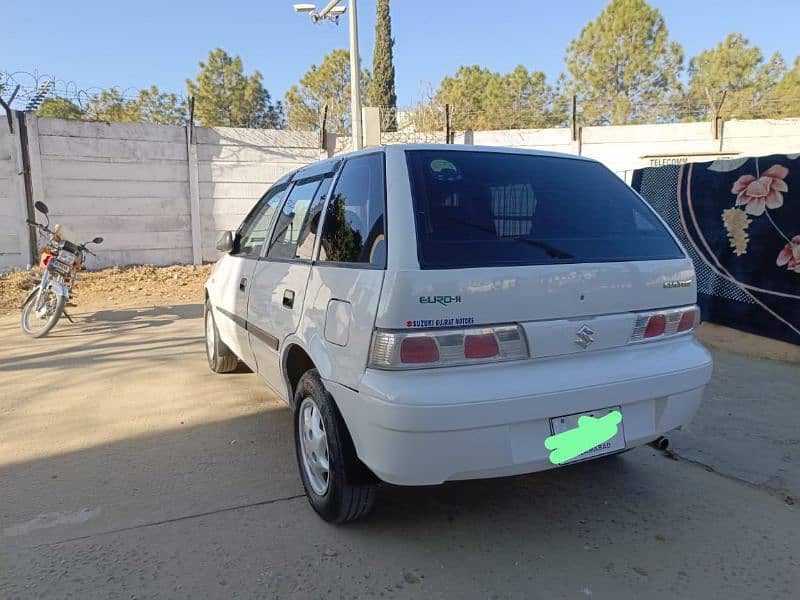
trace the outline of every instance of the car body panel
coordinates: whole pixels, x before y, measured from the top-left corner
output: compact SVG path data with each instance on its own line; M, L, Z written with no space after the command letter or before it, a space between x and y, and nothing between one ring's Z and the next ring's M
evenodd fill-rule
M245 325L247 317L247 302L257 260L241 258L230 254L225 254L219 260L212 273L206 286L220 339L246 364L251 368L255 368L255 360L250 345ZM240 287L244 280L244 290Z
M308 280L312 264L305 262L292 262L263 259L258 261L253 277L253 283L248 308L249 340L256 363L257 372L272 388L286 394L284 377L281 367L281 356L283 341L297 330L303 311ZM293 294L293 302L291 307L284 305L285 294Z
M451 368L401 372L368 369L358 391L341 388L332 381L330 386L350 430L359 457L383 480L400 485L429 485L451 480L507 475L553 468L543 442L551 433L550 418L620 405L627 447L635 447L688 423L698 407L712 368L710 354L689 334L673 340L573 356Z
M664 261L556 265L444 270L396 270L388 272L378 313L377 327L391 329L409 328L408 321L432 322L431 327L437 327L436 321L447 318L466 318L475 324L485 324L585 317L693 304L696 300L696 283L690 258ZM690 282L685 287L665 288L665 283L672 281Z
M314 349L313 359L321 353L326 356L321 373L322 378L334 376L340 384L354 388L358 387L365 372L378 304L384 279L384 270L378 269L343 268L319 263L313 267L308 286L307 305L298 335L299 339L312 340L309 346ZM328 307L331 300L344 300L350 303L352 317L347 334L348 344L340 345L325 338L326 320L329 314Z

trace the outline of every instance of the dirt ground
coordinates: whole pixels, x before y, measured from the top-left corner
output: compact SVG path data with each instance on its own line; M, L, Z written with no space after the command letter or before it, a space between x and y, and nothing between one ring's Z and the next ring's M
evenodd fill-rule
M174 305L200 302L203 296L203 286L213 265L178 265L167 267L144 266L117 267L91 272L83 272L75 286L73 302L81 309L119 308L134 305ZM698 332L698 337L707 347L752 357L800 364L800 347L713 324L703 323ZM0 317L17 313L33 285L37 273L32 271L0 274Z
M116 307L147 304L152 298L153 304L163 305L192 303L200 301L204 284L213 265L178 265L167 267L157 267L150 265L123 267L115 267L97 271L82 272L74 287L73 302L81 308L96 307ZM18 312L38 275L35 270L0 274L0 316Z

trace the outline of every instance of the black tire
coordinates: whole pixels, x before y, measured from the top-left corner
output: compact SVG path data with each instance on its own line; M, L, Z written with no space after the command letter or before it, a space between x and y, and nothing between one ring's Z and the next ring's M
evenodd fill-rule
M34 312L34 308L38 294L32 294L23 306L21 318L21 326L25 334L34 338L41 338L48 334L57 323L64 311L65 297L58 295L51 289L47 289L45 293L55 295L55 305L44 326L40 329L33 329L31 325L31 318Z
M209 367L214 373L228 373L233 371L237 368L239 359L220 339L210 304L207 300L205 307L205 313L204 324L206 353L208 361Z
M352 440L344 422L331 396L326 390L316 368L308 371L301 377L295 393L294 430L296 455L299 470L308 501L320 517L326 521L339 524L354 521L367 515L373 507L377 489L377 481L375 477L356 455ZM304 408L310 402L318 410L327 440L327 461L329 465L326 489L321 493L315 490L312 483L313 471L304 463L303 434L302 427Z

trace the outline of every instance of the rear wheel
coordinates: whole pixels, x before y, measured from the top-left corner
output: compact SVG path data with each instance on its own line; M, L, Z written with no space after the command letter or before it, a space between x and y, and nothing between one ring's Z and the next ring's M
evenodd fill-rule
M330 394L326 391L317 370L310 370L303 375L298 384L295 396L294 430L297 461L306 495L313 509L327 522L343 523L359 519L367 515L373 506L377 487L373 476L356 455L352 440Z
M209 366L212 371L216 373L227 373L235 370L238 364L238 358L220 339L210 304L207 300L205 308L205 340L206 352Z
M49 287L44 290L41 302L36 302L39 298L39 292L32 294L23 307L21 319L21 325L24 332L31 337L38 338L45 336L57 323L64 310L65 298L55 293L53 288Z

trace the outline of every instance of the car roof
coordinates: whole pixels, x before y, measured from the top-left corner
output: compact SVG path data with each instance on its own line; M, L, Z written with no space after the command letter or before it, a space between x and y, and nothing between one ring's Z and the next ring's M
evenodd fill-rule
M477 152L494 153L517 154L552 157L579 160L590 161L594 162L593 159L572 154L556 152L545 150L526 148L495 146L489 146L458 144L398 144L381 147L387 152L402 152L412 150L441 150L465 152ZM362 151L350 154L355 155Z
M372 147L341 154L315 162L288 173L279 179L276 184L292 180L315 176L328 171L335 172L342 160L377 153L399 153L411 150L445 150L450 151L516 154L559 158L592 162L597 162L593 159L577 155L536 149L495 146L418 143L414 144L398 144Z

